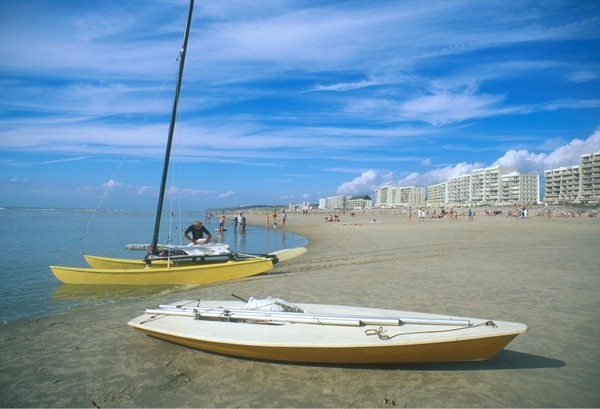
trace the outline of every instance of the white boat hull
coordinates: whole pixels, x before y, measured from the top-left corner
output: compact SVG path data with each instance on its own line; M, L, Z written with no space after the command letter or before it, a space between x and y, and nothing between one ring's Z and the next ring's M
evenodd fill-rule
M262 360L313 363L358 364L378 364L485 360L495 355L519 334L528 331L525 324L469 318L389 310L329 305L297 304L305 313L274 313L285 318L245 319L238 322L230 312L227 319L195 319L189 307L197 306L197 301L182 301L172 306L164 306L158 311L153 309L127 323L136 329L154 337L185 346L226 355ZM204 301L200 304L202 312L214 308L217 315L227 315L222 311L239 311L245 304L241 302L215 301ZM336 318L341 322L322 324L297 322L310 317ZM381 318L384 325L363 323L364 318L376 319ZM398 325L387 325L388 320L400 317ZM423 322L415 324L405 322Z

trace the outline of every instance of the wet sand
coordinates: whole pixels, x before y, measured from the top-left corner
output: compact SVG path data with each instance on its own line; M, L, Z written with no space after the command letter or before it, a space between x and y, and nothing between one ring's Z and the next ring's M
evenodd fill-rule
M600 311L600 220L585 217L569 218L530 217L524 220L501 216L477 216L470 223L464 215L457 221L446 219L409 220L403 215L340 215L340 221L327 223L323 214L289 214L285 230L307 236L310 241L307 254L277 266L272 272L243 280L164 292L128 302L4 325L1 332L0 407L600 407L600 330L597 323ZM279 296L293 302L344 304L410 310L528 323L530 331L517 337L505 350L489 361L466 363L353 367L297 365L251 361L201 352L150 338L129 328L125 322L141 313L143 308L184 299L229 299L232 292L243 297ZM264 226L264 215L247 215L250 223Z

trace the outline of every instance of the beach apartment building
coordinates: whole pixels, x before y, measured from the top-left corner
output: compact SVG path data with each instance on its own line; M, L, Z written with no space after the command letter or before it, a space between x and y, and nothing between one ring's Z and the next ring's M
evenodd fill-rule
M335 196L319 199L319 209L327 210L340 209L348 209L348 196L344 195Z
M399 186L387 185L388 186L383 186L375 190L375 200L374 207L385 208L408 207L421 207L425 206L426 188L424 187L411 186L403 187Z
M585 154L581 156L581 162L579 165L567 166L544 171L545 179L545 190L544 201L551 203L587 203L600 201L600 152Z
M524 174L515 171L508 174L502 175L500 185L501 187L499 199L497 203L499 205L531 204L540 202L540 184L539 175L535 174Z
M473 170L471 173L470 186L470 201L474 206L496 203L500 200L501 193L503 189L502 182L505 175L516 172L517 169L500 166L493 166L495 167L484 168Z
M373 203L371 198L367 195L355 196L351 197L346 195L340 195L336 196L319 199L319 209L324 210L342 210L351 209L355 210L364 209L369 209L373 207Z
M539 175L519 173L515 168L500 166L491 167L474 170L469 174L453 177L442 183L436 185L428 186L427 206L478 206L528 204L538 203L540 199Z
M469 174L449 178L447 182L447 193L446 197L447 199L446 204L458 205L463 204L465 205L470 203L470 189L471 175Z
M596 202L600 202L600 152L596 152L594 153L586 154L581 156L581 169L580 176L581 180L580 185L580 191L579 200L585 203Z
M427 187L427 198L426 200L427 206L440 206L447 203L447 182L443 182L435 185L431 185Z
M388 185L375 189L375 200L362 196L352 198L343 195L319 199L319 209L365 209L373 207L382 208L438 206L498 206L529 205L540 202L540 175L521 173L511 167L495 166L475 170L468 174L453 177L444 182L425 187L409 186L404 187ZM545 171L545 188L544 201L551 203L600 203L600 151L582 155L580 165L562 167Z
M557 203L573 202L577 201L580 189L580 168L579 164L574 166L566 166L545 171L545 192L544 199L546 202Z
M369 209L373 207L373 202L371 198L367 195L363 195L361 196L355 196L351 197L348 199L348 203L349 209L358 210L365 209Z

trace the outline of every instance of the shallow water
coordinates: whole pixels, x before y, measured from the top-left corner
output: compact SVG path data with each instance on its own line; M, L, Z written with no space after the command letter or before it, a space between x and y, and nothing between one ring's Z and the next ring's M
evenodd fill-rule
M85 266L84 254L141 259L145 253L125 250L125 245L131 243L149 243L152 237L155 215L150 211L112 210L34 209L15 208L11 209L0 209L0 247L4 252L0 272L1 285L0 292L0 323L55 314L63 311L119 302L175 290L177 286L82 286L61 284L50 271L49 265ZM224 233L215 232L218 222L216 218L205 224L215 239L229 244L232 250L250 253L267 253L286 248L305 246L307 242L306 238L279 230L269 230L248 226L245 233L234 231L230 216L229 225ZM176 221L164 216L161 228L160 243L180 244L181 232L197 218L203 219L203 213L185 212Z

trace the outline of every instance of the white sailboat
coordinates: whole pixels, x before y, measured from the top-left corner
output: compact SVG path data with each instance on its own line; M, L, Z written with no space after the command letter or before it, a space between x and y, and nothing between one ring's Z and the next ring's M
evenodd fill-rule
M129 321L128 325L150 336L192 348L236 357L275 361L327 364L377 364L473 361L489 359L500 351L518 335L528 331L526 324L492 320L394 310L334 305L308 304L294 304L271 297L264 300L234 301L198 301L186 300L145 310L144 314Z

